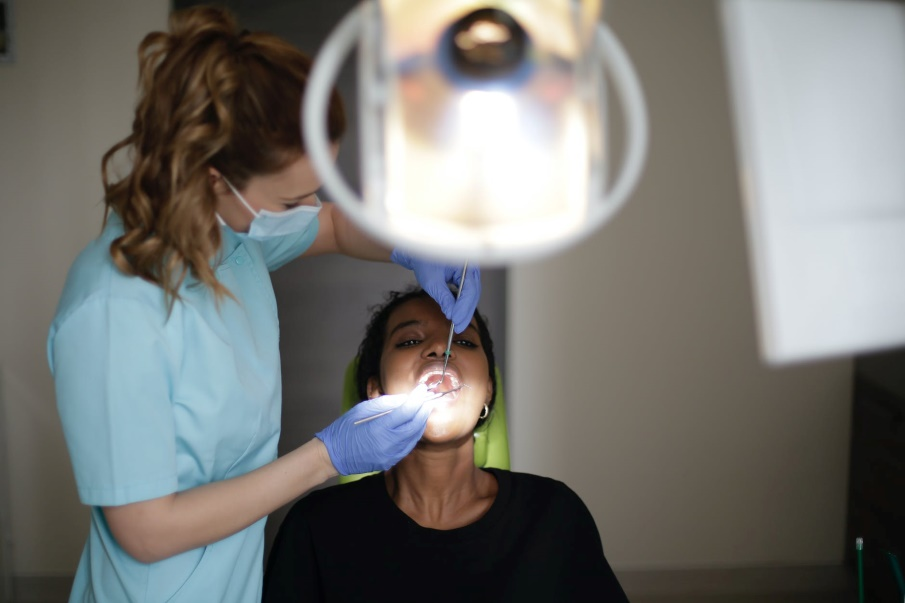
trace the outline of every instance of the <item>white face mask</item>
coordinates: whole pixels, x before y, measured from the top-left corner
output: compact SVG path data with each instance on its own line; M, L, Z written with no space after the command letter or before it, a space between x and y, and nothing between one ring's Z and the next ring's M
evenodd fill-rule
M316 205L312 206L303 205L280 212L274 212L267 210L255 211L234 186L224 177L223 180L240 201L254 216L249 228L248 235L251 239L259 240L299 233L306 231L316 217L322 207L322 203L315 194Z

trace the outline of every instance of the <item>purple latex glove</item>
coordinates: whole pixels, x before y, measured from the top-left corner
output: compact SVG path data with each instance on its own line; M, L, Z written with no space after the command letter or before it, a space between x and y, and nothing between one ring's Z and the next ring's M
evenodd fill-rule
M359 403L323 430L314 435L325 444L334 467L343 475L385 470L396 464L410 452L421 438L433 406L432 401L438 397L427 390L427 385L421 384L409 394L386 395ZM392 409L388 414L366 422L354 423Z
M418 259L399 249L394 249L391 255L391 261L405 268L412 270L419 284L439 305L445 316L453 322L455 333L461 333L469 325L479 300L481 292L480 269L476 266L469 265L458 301L449 289L449 285L458 286L462 276L462 266L451 266L437 262Z

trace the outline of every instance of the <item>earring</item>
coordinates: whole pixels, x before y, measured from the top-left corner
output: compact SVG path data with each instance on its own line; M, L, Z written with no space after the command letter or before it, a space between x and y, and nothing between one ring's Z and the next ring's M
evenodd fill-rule
M479 419L485 419L489 414L489 408L487 404L484 404L483 410L481 416L480 414Z

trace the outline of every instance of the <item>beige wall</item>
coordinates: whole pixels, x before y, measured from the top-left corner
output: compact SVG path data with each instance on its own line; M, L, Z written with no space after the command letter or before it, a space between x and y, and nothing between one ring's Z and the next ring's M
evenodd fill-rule
M514 468L555 476L573 486L593 510L611 563L618 569L694 568L720 566L833 564L842 561L850 407L851 361L824 362L778 369L766 367L758 358L753 304L715 2L703 0L611 0L606 18L627 48L641 76L649 103L652 139L645 176L633 199L611 223L576 249L546 261L517 268L509 275L508 378Z
M87 514L78 502L56 410L44 348L46 334L69 264L82 246L99 232L101 213L100 155L129 130L137 73L136 47L144 32L164 26L169 3L165 0L16 0L16 62L0 65L0 242L5 260L0 263L0 362L7 423L3 426L10 452L10 476L10 503L14 549L12 571L20 575L73 573L87 532Z
M849 362L832 362L782 369L766 369L757 358L753 314L721 56L713 5L709 0L611 0L607 16L640 69L651 106L653 139L646 176L634 199L602 232L570 253L511 272L508 372L515 468L557 476L576 488L595 513L613 564L621 569L837 562L841 557L848 423ZM136 73L134 48L144 31L164 26L167 1L17 0L18 60L12 65L0 64L0 216L0 349L11 463L14 571L20 575L72 573L87 530L87 517L77 500L58 421L44 353L44 338L70 261L98 228L100 217L99 157L128 128Z

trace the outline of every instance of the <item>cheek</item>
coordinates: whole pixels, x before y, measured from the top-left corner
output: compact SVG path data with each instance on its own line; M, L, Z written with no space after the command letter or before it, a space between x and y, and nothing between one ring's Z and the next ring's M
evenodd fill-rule
M412 388L409 383L409 371L405 370L402 355L397 352L389 355L385 354L381 367L380 375L384 394L391 394L408 393Z
M388 375L386 370L381 370L380 380L381 390L381 394L389 394L398 393L391 378Z

